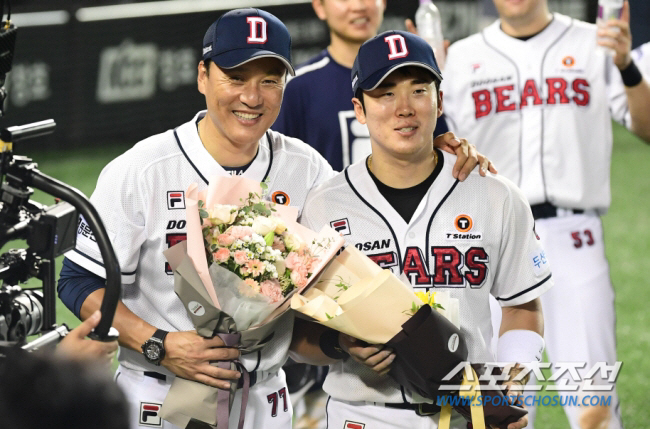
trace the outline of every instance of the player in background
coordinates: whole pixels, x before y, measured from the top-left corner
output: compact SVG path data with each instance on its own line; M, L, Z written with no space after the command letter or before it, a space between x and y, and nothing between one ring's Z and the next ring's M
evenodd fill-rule
M157 414L174 377L179 376L226 390L241 377L239 372L218 369L209 362L239 358L254 380L250 389L244 428L291 428L292 415L282 365L286 360L293 324L293 314L287 313L267 346L261 352L241 356L236 348L227 348L218 337L207 339L196 334L184 307L173 291L173 277L162 252L186 238L185 190L192 182L205 189L211 176L241 175L253 180L268 182L269 196L274 202L302 208L308 190L333 175L333 170L314 149L300 141L269 130L280 110L286 76L294 72L290 59L291 40L287 29L276 17L259 9L239 9L224 14L207 29L202 44L202 60L198 65L198 90L205 96L207 108L182 125L144 140L114 160L102 171L91 200L99 212L116 252L122 271L122 296L113 323L120 333L119 365L116 382L123 387L130 403L133 426L175 428ZM105 272L97 245L85 221L80 219L75 250L66 254L58 288L60 298L80 319L86 319L101 305ZM236 427L239 417L240 389L235 397L230 425ZM462 156L467 147L459 147L460 161L464 161ZM442 145L453 144L444 137L439 140ZM469 157L467 161L474 167L478 159ZM277 402L269 402L269 395L275 395Z
M632 52L632 57L635 62L646 77L647 80L650 75L650 42L647 42L635 48Z
M547 0L494 0L500 19L482 31L452 45L447 53L446 73L454 78L444 82L445 107L450 128L473 142L500 167L500 172L520 187L531 204L539 235L552 265L556 286L542 297L545 319L545 336L549 362L586 362L582 377L598 362L616 363L614 294L604 247L601 217L610 205L610 169L612 146L612 118L623 124L648 143L650 139L650 87L631 59L630 8L626 0L621 20L610 20L606 29L549 11ZM621 427L619 402L614 390L610 406L584 407L566 406L565 410L572 428ZM602 48L612 49L616 55L608 55ZM575 384L568 376L559 381ZM531 410L530 427L534 421L534 410ZM576 393L564 391L562 396ZM594 383L606 382L597 378Z
M488 297L491 293L504 303L498 358L499 362L526 363L541 359L543 326L539 296L553 285L550 269L534 231L534 221L524 195L508 180L497 175L483 178L473 171L462 184L451 176L453 158L433 147L433 130L443 110L443 94L438 89L442 77L431 47L422 39L407 32L394 31L382 33L361 46L353 71L355 113L359 122L368 125L373 153L314 189L307 198L301 220L306 226L317 228L344 220L347 228L342 232L347 244L366 249L377 249L372 243L382 243L383 249L363 251L381 266L406 275L415 290L445 290L460 301L460 325L468 345L470 362L492 362L490 312ZM331 365L323 387L330 396L327 407L328 428L345 428L347 422L374 429L437 428L439 406L427 403L385 375L396 355L381 345L367 345L319 325L297 319L291 356L310 363ZM454 412L451 427L466 428L468 423ZM509 425L509 429L521 428L526 425L526 417ZM457 239L451 232L473 232Z
M281 112L272 128L286 135L298 138L312 146L325 157L336 171L340 171L351 163L364 158L370 153L370 143L367 127L357 121L351 100L354 96L350 83L351 67L362 43L376 35L381 24L386 6L386 0L312 0L312 6L319 19L326 22L330 36L330 44L318 55L297 68L295 77L291 79L286 88ZM449 130L442 119L434 132L439 136Z

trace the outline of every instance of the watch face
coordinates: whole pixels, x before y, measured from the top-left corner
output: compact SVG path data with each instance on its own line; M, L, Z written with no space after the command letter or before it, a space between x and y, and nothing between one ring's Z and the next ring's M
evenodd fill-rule
M155 361L159 359L161 354L161 350L159 345L155 343L150 343L152 344L147 345L144 352L147 359L152 360L150 361Z

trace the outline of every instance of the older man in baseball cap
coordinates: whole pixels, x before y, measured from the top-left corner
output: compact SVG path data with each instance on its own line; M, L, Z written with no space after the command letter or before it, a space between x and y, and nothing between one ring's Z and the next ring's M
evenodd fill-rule
M422 39L410 33L391 30L362 44L352 70L353 100L357 121L368 126L372 149L371 155L315 188L306 201L301 220L308 227L317 229L344 217L349 228L344 236L348 245L354 245L396 274L406 274L414 290L443 290L459 301L460 327L469 350L469 360L474 363L492 362L489 295L496 296L504 308L498 359L516 365L512 375L520 371L521 364L539 361L544 346L539 296L553 285L548 263L535 266L525 255L538 256L543 253L534 232L534 221L526 198L511 182L494 175L482 178L474 170L463 183L452 178L453 156L434 148L433 130L442 111L441 75L431 47ZM435 398L426 399L386 375L395 359L404 359L387 346L369 344L297 319L292 348L295 358L312 364L331 365L323 387L330 396L327 407L329 427L340 428L353 421L356 426L377 429L437 428L440 405ZM510 417L497 422L500 428L519 429L526 425L526 417L514 421ZM455 413L451 419L452 428L466 428L468 423ZM363 246L375 242L382 246Z
M280 109L287 73L294 74L291 59L291 40L287 28L274 16L259 9L238 9L224 14L207 29L201 46L203 58L198 65L198 89L205 97L207 108L182 125L143 140L109 164L102 172L91 200L99 212L110 236L122 270L123 296L113 321L120 333L119 367L115 378L127 395L131 407L132 427L177 427L161 418L161 406L175 377L181 377L226 390L240 380L240 372L219 369L210 362L239 359L250 374L251 383L243 428L291 428L292 411L282 366L286 359L294 318L287 312L274 335L261 352L240 356L239 349L226 347L219 338L203 338L196 333L184 307L174 292L173 275L162 252L185 238L185 213L184 190L194 182L203 190L212 176L239 175L268 184L269 194L283 195L277 202L302 208L309 189L333 175L331 167L316 151L302 142L269 130ZM104 272L101 256L92 236L79 234L75 250L66 255L59 288L61 298L78 317L85 320L99 307L104 291ZM230 427L238 427L243 389L237 389L230 417ZM80 231L84 230L85 222L82 218Z

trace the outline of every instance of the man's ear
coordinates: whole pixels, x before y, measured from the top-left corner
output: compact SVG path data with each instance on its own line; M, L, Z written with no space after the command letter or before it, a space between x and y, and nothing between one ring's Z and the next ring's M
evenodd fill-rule
M324 8L323 1L324 0L312 0L312 6L318 18L322 21L326 21L327 16Z
M200 61L198 65L197 83L199 92L205 95L206 93L206 88L208 76L208 73L204 61Z
M354 111L357 119L360 123L365 125L366 123L366 118L363 106L361 102L358 98L354 97L352 101L354 107Z
M438 90L438 97L437 114L438 119L443 113L443 92L442 90Z

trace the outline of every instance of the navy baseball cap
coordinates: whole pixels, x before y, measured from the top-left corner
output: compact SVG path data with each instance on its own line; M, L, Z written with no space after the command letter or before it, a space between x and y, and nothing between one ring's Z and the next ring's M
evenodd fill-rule
M262 10L251 8L233 10L224 14L208 28L203 41L203 60L211 59L218 66L227 69L233 68L255 59L269 57L276 58L283 62L291 75L296 75L291 62L291 39L287 28L278 18L271 14Z
M354 62L351 75L353 92L356 96L358 89L367 91L375 89L391 72L398 68L408 66L417 66L429 70L441 82L442 75L434 55L432 47L423 39L411 33L403 31L386 31L363 43Z

